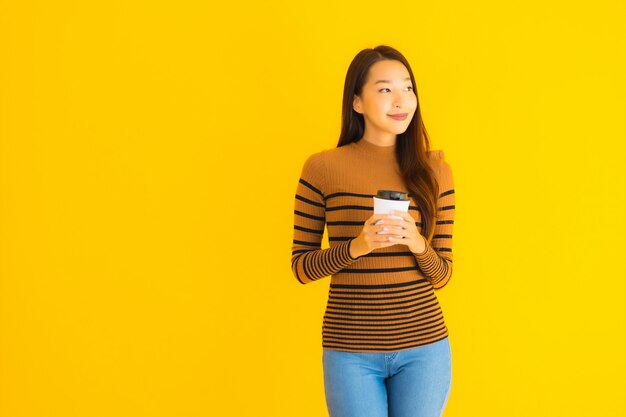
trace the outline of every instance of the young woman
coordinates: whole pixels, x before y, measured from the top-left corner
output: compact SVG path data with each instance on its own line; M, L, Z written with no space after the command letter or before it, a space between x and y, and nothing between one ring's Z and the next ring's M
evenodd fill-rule
M451 352L447 329L441 308L434 293L448 283L452 274L452 235L455 205L452 171L441 150L431 150L421 115L413 73L405 57L393 48L383 45L359 52L349 67L344 85L341 132L337 147L312 154L304 163L295 196L294 233L292 252L292 270L299 283L306 284L331 275L329 293L322 329L324 382L327 406L331 417L441 417L451 390ZM394 219L388 214L373 214L373 198L379 190L393 190L408 193L410 202L408 212L397 212ZM328 232L329 248L320 249L325 225Z

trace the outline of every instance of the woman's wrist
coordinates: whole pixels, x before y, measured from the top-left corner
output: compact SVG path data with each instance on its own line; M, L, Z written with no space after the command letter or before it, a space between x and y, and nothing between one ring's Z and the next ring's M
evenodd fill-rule
M349 244L349 252L350 256L354 259L356 259L363 255L359 244L358 237L356 237L351 240Z
M421 235L419 235L423 243L423 248L417 248L416 250L412 251L415 255L424 255L428 249L426 239Z

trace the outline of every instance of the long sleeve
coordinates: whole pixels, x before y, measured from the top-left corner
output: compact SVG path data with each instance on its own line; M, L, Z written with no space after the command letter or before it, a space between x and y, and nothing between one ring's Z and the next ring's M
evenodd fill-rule
M326 208L324 192L324 164L322 152L318 152L310 156L304 163L295 194L293 239L291 263L294 276L303 285L334 274L358 259L350 256L349 250L352 239L340 243L325 249L320 248L326 222Z
M440 193L438 197L435 230L431 242L426 242L426 250L420 254L414 253L418 265L425 276L429 278L435 290L443 288L450 280L453 270L453 258L452 243L455 207L455 192L452 171L450 165L445 161L443 151L440 150L434 154L436 164L435 164Z

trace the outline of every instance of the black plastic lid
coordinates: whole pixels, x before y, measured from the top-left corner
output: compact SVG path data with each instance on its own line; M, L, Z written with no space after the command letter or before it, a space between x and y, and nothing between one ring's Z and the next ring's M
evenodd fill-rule
M407 201L408 200L407 193L399 191L389 190L378 190L376 197L379 198L383 199L392 200Z

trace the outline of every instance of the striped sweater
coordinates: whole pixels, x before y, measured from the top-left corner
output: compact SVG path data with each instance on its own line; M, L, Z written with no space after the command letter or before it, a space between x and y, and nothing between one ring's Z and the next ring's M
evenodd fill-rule
M324 348L352 352L383 352L403 350L435 342L449 335L435 291L447 285L452 275L452 233L454 220L455 200L452 171L441 149L428 152L428 162L433 168L440 188L434 236L422 254L412 253L406 245L398 244L374 250L355 259L349 251L351 241L359 235L366 220L373 215L373 197L380 188L407 192L395 155L395 146L379 146L363 140L312 154L304 163L295 196L294 225L291 263L293 275L303 285L331 276L328 297L322 325L322 344ZM416 226L421 233L421 213L412 196L409 211L416 222ZM322 249L321 244L325 226L328 233L329 247Z

